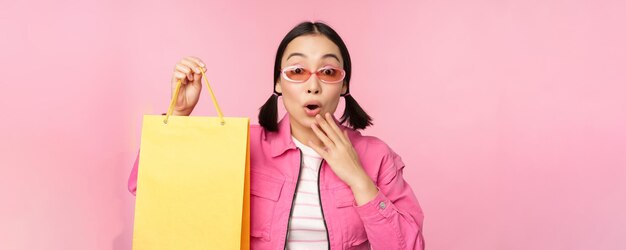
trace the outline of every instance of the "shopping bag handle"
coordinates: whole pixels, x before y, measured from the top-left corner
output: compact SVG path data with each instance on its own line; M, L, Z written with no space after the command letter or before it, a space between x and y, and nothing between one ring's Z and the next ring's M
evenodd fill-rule
M205 68L202 67L200 71L209 92L212 100L217 111L222 125L226 124L224 119L223 114L219 106L213 91L212 90L206 77L204 72ZM181 80L178 80L174 93L174 94L164 120L163 119L164 124L167 124L169 116L171 115L174 109L176 101L178 97L179 91L182 84Z

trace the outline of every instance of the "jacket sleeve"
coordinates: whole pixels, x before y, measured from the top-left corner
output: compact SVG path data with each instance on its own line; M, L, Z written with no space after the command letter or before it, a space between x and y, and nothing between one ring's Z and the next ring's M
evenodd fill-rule
M129 190L131 194L136 195L137 185L137 175L138 171L139 155L139 150L138 152L135 161L128 180L128 190Z
M403 178L403 172L404 164L399 156L389 148L389 152L383 157L377 181L378 193L371 201L360 206L354 205L363 222L366 232L369 241L372 249L416 249L420 250L424 249L425 245L422 232L422 228L424 216L418 201L411 188Z

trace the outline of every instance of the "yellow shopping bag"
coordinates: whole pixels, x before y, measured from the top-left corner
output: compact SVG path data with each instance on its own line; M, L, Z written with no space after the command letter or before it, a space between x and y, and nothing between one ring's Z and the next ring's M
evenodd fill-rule
M219 117L179 116L171 116L181 83L179 81L167 114L163 116L155 115L145 115L143 119L134 224L133 250L180 249L249 249L249 118L224 118L206 78L203 73L204 80L218 113Z

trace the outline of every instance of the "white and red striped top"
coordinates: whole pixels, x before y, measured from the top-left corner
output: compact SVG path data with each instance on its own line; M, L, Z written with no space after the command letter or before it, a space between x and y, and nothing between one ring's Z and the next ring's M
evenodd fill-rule
M295 202L290 220L290 226L288 230L287 245L287 249L293 250L304 249L328 249L328 241L319 200L318 187L318 177L319 169L322 157L311 148L303 144L293 137L293 141L302 152L303 162L296 194L295 198Z

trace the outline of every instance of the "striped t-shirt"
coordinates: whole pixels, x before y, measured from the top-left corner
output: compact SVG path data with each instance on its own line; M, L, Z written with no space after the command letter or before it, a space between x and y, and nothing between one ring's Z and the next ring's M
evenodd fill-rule
M318 187L318 171L322 160L321 156L311 148L303 144L292 136L293 141L302 152L303 157L299 183L298 184L296 196L288 231L287 244L287 249L293 250L304 249L328 249L328 241L319 200Z

